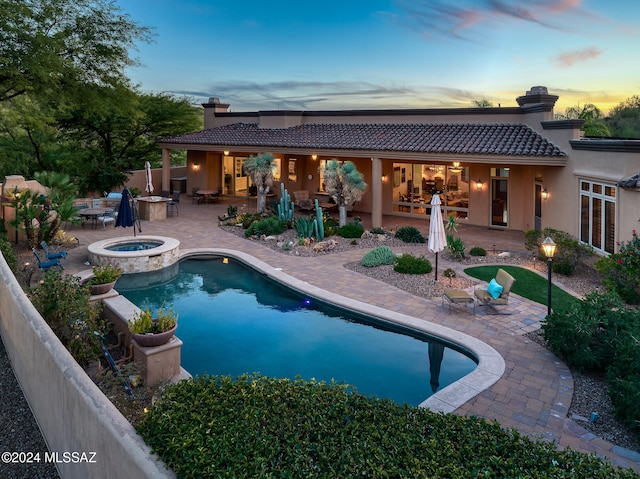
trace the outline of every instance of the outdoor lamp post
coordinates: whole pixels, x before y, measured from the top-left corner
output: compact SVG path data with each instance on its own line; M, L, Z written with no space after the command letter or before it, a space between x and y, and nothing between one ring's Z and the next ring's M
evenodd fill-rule
M544 253L547 258L548 266L548 315L551 315L552 309L552 263L556 248L556 243L548 236L543 242L541 246Z

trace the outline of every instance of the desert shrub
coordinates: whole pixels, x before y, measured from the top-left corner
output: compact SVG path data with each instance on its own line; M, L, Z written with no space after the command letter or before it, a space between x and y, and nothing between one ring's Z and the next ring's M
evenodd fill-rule
M444 414L359 394L347 385L246 375L236 378L201 375L167 387L162 396L139 421L136 428L145 441L178 476L185 479L205 477L355 477L430 478L456 477L551 478L630 479L637 476L632 469L616 468L604 459L567 449L560 451L554 443L534 440L482 418Z
M553 261L553 271L559 274L570 275L574 272L576 267L583 259L594 255L594 249L589 245L580 242L569 233L551 228L546 228L542 231L538 230L530 230L525 233L525 247L531 251L536 251L539 259L543 260L547 259L541 249L540 244L544 238L549 237L555 242L557 246Z
M385 230L383 228L377 227L375 228L371 228L370 231L371 234L375 234L382 235L386 234Z
M595 264L596 269L602 277L602 281L604 286L620 295L627 304L636 304L640 303L640 240L635 229L632 233L632 239L628 242L621 242L619 246L619 252L599 259Z
M590 369L596 369L605 371L615 360L620 339L640 327L637 313L630 309L625 307L621 299L615 294L603 294L594 292L587 295L584 300L576 303L567 309L556 311L546 318L542 325L543 336L548 343L551 350L565 360L568 364L581 370Z
M446 250L449 255L454 259L460 259L464 258L465 252L466 247L461 237L453 237L453 235L446 235L447 245Z
M323 217L324 229L325 233L325 237L338 235L339 224L339 220L328 215L329 214L324 214Z
M360 222L355 221L346 224L338 229L337 234L342 237L347 238L361 238L364 232L364 228Z
M245 237L256 236L260 236L264 235L266 236L282 234L287 228L287 222L276 216L270 216L253 222L245 231Z
M12 272L16 273L17 263L17 259L14 248L9 241L5 237L0 235L0 252L3 256Z
M239 216L238 219L242 224L243 229L247 230L253 223L261 220L265 218L260 214L256 214L246 213Z
M423 256L417 257L411 254L406 253L396 258L395 259L394 271L405 274L426 274L432 272L432 266L429 260Z
M99 319L100 311L99 303L91 303L89 289L81 286L79 278L69 275L65 275L59 271L47 271L42 282L32 293L31 301L47 323L62 343L70 352L80 365L85 366L97 358L101 352L99 339L93 332L104 333L104 323Z
M484 248L480 247L473 247L469 252L470 255L473 256L486 256L487 254L486 250Z
M389 265L394 264L396 256L391 249L387 246L379 246L370 251L364 255L361 261L361 265L368 267L374 267L382 265Z
M406 243L425 243L425 239L419 231L418 229L412 226L405 226L400 228L396 232L395 237Z
M448 268L443 271L443 276L447 278L449 278L449 286L453 285L452 284L452 280L457 276L456 271L451 268Z

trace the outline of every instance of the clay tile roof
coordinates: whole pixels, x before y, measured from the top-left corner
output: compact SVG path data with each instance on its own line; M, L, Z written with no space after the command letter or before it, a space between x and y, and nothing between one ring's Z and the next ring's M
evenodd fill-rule
M162 143L193 145L245 146L271 148L299 148L357 150L388 152L443 153L474 155L544 156L548 157L567 156L560 149L527 125L521 124L308 124L281 129L269 128L260 128L254 123L238 123L164 139Z

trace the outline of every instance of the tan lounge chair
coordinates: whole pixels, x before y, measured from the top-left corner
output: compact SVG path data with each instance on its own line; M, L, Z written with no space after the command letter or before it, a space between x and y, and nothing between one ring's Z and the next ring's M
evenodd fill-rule
M510 291L515 281L515 279L508 273L502 269L498 269L495 279L496 283L502 287L502 290L497 298L494 298L490 293L489 288L485 289L474 289L474 295L477 299L480 305L496 307L494 306L506 306L508 302Z

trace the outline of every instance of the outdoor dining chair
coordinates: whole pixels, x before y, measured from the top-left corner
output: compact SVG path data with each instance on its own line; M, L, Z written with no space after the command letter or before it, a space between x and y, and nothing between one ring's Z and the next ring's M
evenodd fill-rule
M199 204L203 201L204 197L203 195L197 193L200 189L200 187L193 187L192 190L192 204L197 203Z
M64 251L56 252L51 252L46 241L41 241L40 245L44 252L47 258L47 260L50 260L60 258L66 258L68 252Z
M171 196L171 200L167 202L167 216L173 216L173 211L175 208L176 216L178 213L178 206L180 199L180 191L173 191L172 195Z
M106 211L102 216L98 216L97 219L97 223L102 223L103 227L103 229L106 229L106 225L112 223L115 225L117 214L114 210L110 210L112 211Z

